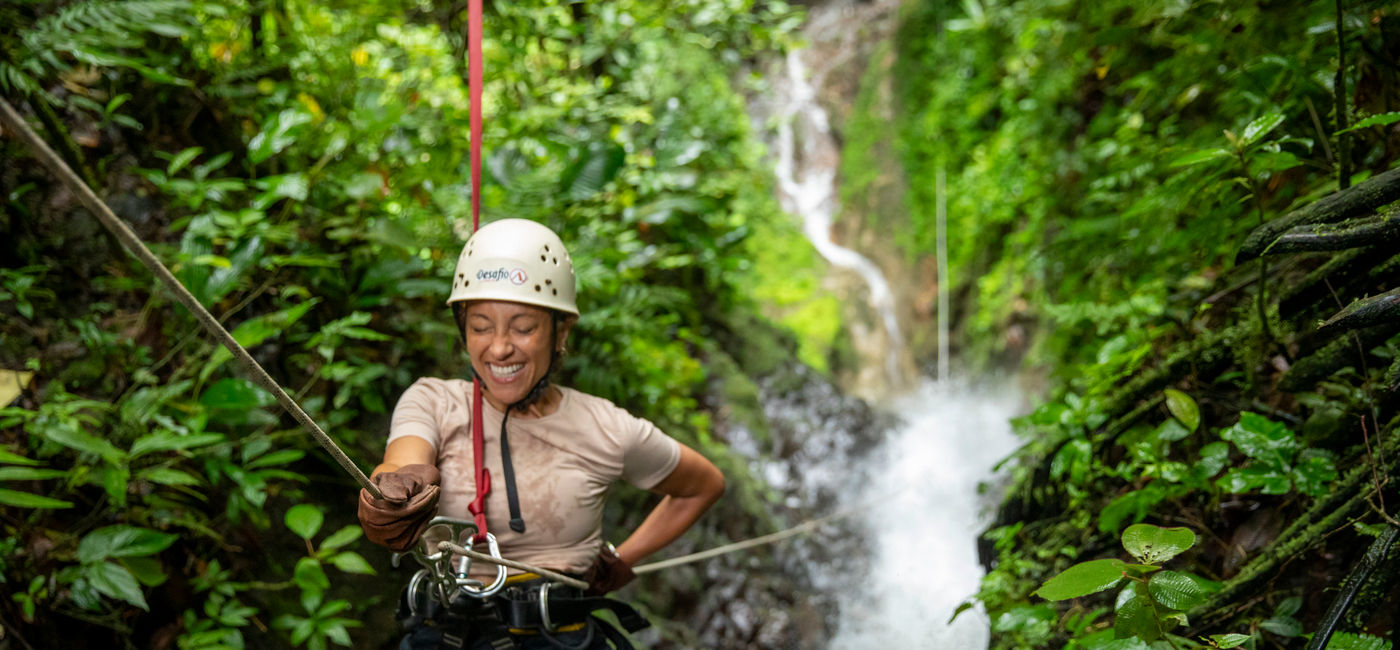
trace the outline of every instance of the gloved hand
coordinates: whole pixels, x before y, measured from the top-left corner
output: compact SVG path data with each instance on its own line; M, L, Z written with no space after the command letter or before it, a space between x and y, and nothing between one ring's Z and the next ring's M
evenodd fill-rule
M610 544L604 544L591 567L584 573L583 578L590 585L584 594L590 596L600 596L623 587L634 580L636 576L632 569L617 553L614 547Z
M375 499L363 488L360 492L357 512L367 539L397 552L403 552L411 548L435 514L440 492L440 474L435 466L424 464L410 464L392 472L385 472L374 476L371 480L383 495L383 499Z

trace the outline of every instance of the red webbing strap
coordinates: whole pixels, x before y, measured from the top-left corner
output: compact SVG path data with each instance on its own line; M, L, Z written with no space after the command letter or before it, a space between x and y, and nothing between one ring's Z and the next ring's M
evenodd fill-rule
M481 170L482 104L481 98L483 80L482 65L482 0L469 0L468 41L468 71L470 106L469 126L470 130L471 199L473 234L479 226ZM484 464L485 453L484 448L482 393L480 382L474 378L471 416L476 496L467 508L473 516L478 532L472 540L473 544L485 541L488 530L485 511L486 498L490 492L490 475Z
M469 0L468 53L469 58L470 132L471 197L473 226L473 233L479 225L481 169L482 105L481 99L483 82L482 61L482 0Z
M474 379L473 384L473 408L471 416L472 424L473 457L474 459L476 496L468 506L469 512L473 515L478 532L472 540L473 544L484 541L487 533L487 527L485 511L485 501L490 492L490 473L484 466L484 439L482 423L482 393L479 381Z

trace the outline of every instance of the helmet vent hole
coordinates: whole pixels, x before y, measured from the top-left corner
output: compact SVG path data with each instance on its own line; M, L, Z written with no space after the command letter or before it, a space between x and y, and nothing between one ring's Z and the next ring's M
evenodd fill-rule
M543 248L545 252L549 252L550 250L549 246L546 243Z
M552 259L553 264L557 265L558 263L557 257L553 258Z
M463 285L464 287L469 286L470 282L469 280L465 280L464 279L462 287Z
M552 279L548 279L548 277L545 281L546 286L547 285L551 285L552 283Z
M542 262L544 261L544 257L542 254L540 257L540 261Z
M535 286L534 284L534 289L536 292L540 292L541 290L541 286L537 284Z
M553 295L557 296L558 295L558 291L556 287L555 289L552 289Z

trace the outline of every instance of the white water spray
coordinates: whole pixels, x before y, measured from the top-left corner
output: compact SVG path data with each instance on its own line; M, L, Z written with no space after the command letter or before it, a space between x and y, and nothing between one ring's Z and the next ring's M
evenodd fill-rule
M866 473L872 478L851 501L873 504L863 510L857 524L869 532L870 572L838 597L841 621L831 648L986 648L989 638L989 622L979 608L964 612L951 624L947 623L960 603L976 592L982 573L976 543L991 497L979 494L979 484L990 477L992 466L1017 446L1008 420L1019 408L1019 397L1011 387L983 387L925 380L918 389L893 401L894 410L906 418L906 424L887 439L872 462L877 470Z

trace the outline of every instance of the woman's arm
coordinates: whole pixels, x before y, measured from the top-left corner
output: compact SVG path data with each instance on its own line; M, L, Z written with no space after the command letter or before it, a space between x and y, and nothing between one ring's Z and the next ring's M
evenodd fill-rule
M371 477L386 472L393 472L404 466L416 464L436 465L436 451L432 444L422 438L411 434L391 441L386 447L383 462L373 469Z
M665 495L662 500L649 514L643 522L616 550L626 565L631 566L680 537L692 524L721 497L725 489L725 480L719 469L698 453L681 444L681 456L676 468L651 491Z

